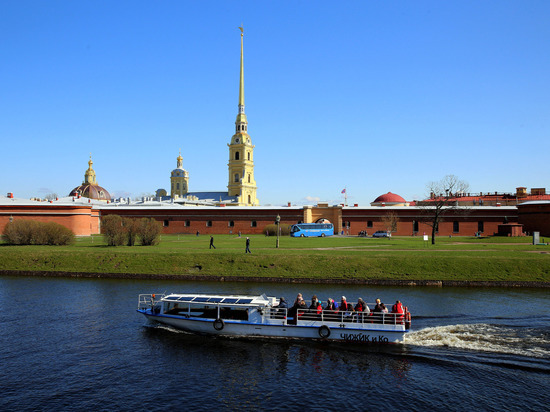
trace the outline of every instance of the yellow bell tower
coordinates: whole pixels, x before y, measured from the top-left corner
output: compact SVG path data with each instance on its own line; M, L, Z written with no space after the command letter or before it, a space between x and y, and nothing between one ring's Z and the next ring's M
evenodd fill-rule
M177 158L177 168L171 172L171 198L175 199L179 197L182 197L188 193L189 174L183 167L183 159L180 152L179 156Z
M237 196L239 206L258 206L259 202L256 196L257 189L254 174L253 150L255 146L252 145L250 137L247 132L248 124L245 112L244 95L244 78L243 55L243 27L239 27L241 34L240 86L239 93L238 113L235 124L236 128L235 133L232 137L229 147L229 159L228 168L229 172L228 193L229 196Z
M93 162L90 153L90 158L88 162L89 168L86 170L84 179L83 184L97 185L96 176L96 174L92 167Z

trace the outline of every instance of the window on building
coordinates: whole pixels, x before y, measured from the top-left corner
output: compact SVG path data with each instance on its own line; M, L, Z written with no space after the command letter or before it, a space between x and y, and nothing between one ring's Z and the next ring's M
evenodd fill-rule
M235 160L239 160L240 159L240 155L238 151L236 152L235 153Z
M188 227L192 226L191 225L191 221L190 220L186 220L185 222L185 226Z
M234 221L232 220L228 222L228 226L230 227L234 227Z
M367 221L367 228L372 228L373 226L373 222L371 221Z
M239 175L237 172L234 176L234 180L237 184L239 181Z
M459 222L457 221L453 221L453 233L458 233L459 231Z
M251 201L251 197L252 196L248 195L248 202L250 205Z
M418 232L419 230L419 228L418 221L413 221L413 232Z
M213 221L209 220L206 222L206 226L208 227L212 227L212 222Z
M164 220L163 222L163 226L166 227L170 226L169 225L169 220Z
M478 221L478 232L483 233L484 231L484 222L482 221Z
M252 182L251 181L251 177L249 173L248 175L248 183Z
M251 227L257 227L257 222L255 221L251 221Z
M180 186L179 181L176 185L176 190L179 190L180 188Z
M250 152L248 152L247 155L248 160L250 161L251 159Z

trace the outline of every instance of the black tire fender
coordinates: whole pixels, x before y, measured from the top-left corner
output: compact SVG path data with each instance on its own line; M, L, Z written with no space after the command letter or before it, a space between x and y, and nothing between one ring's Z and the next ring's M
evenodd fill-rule
M319 326L318 333L321 338L325 339L329 337L331 333L331 331L329 327L325 325Z
M223 320L221 318L217 318L213 323L213 326L215 330L220 331L224 328L225 324Z

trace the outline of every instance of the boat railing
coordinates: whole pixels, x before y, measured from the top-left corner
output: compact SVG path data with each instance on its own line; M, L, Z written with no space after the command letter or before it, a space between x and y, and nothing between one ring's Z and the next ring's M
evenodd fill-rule
M288 309L286 308L269 307L264 310L264 316L268 319L279 319L286 320L288 315Z
M267 319L285 320L290 324L295 324L300 321L313 321L328 322L370 324L400 325L404 323L404 315L397 313L364 312L350 311L341 311L323 310L319 311L312 309L297 309L295 316L286 308L271 307L266 309L264 314Z
M333 322L347 323L350 322L362 324L379 324L396 325L404 323L404 315L397 313L364 312L352 311L340 311L324 310L318 311L314 309L297 309L297 321L310 321Z
M140 294L138 298L138 310L143 310L150 309L160 302L160 300L165 296L162 294Z

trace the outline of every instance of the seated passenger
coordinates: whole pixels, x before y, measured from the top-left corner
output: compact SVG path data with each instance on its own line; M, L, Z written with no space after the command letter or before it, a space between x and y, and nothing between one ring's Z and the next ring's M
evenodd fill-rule
M277 309L273 312L275 318L282 319L284 318L288 307L288 305L284 297L280 297L279 304L273 307Z
M392 306L392 310L391 313L396 314L395 317L397 323L403 323L404 313L404 308L402 304L398 299L395 304Z
M383 312L383 308L385 308L381 302L380 299L376 299L376 304L374 309L373 310L374 322L377 323L382 323L382 318L383 318L382 314Z
M317 310L318 302L319 302L318 299L316 295L313 295L312 297L311 304L309 308L310 309L312 309Z
M355 311L359 312L363 312L370 313L370 310L368 306L361 297L360 299L359 297L358 302L355 307Z
M288 308L288 305L284 297L281 297L279 301L279 304L274 307L278 308Z
M295 301L293 306L288 310L288 316L294 318L294 323L296 323L297 319L296 320L297 316L298 309L302 310L303 309L307 309L307 306L305 302L302 297L302 293L299 293Z
M325 308L325 310L330 311L335 311L336 309L335 303L333 299L332 298L328 298L327 300L327 304Z
M351 315L354 310L352 303L348 303L345 296L342 296L341 301L339 307L339 312L342 312L344 316L348 317L351 316Z

